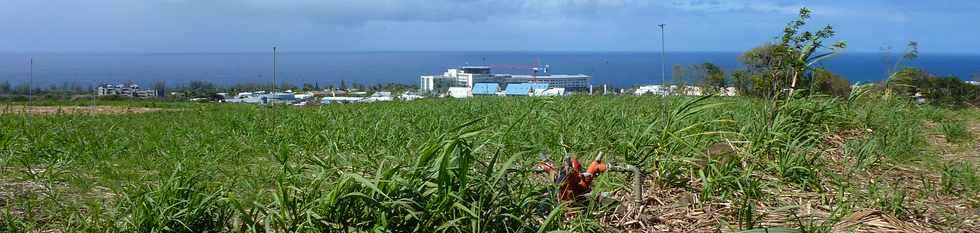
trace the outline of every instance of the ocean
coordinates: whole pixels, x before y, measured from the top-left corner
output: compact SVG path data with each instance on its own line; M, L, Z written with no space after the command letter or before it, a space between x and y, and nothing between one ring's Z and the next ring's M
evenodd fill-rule
M538 63L550 65L550 74L585 74L593 76L593 85L607 84L614 87L626 87L638 84L659 83L661 76L661 58L658 52L381 52L285 52L278 55L279 71L278 79L292 84L317 83L321 85L337 85L343 80L349 85L353 83L371 84L392 82L410 84L417 84L419 75L443 73L447 68L465 65L485 65L496 66L493 73L528 74L530 69L520 67ZM8 81L15 84L28 80L28 56L34 58L34 84L40 86L73 82L84 85L133 81L145 85L158 81L165 81L169 86L196 80L205 80L221 84L271 81L273 69L272 53L118 53L96 54L71 53L15 54L0 54L0 81ZM892 67L899 54L885 56L879 53L845 53L819 64L854 82L869 82L885 79L887 68ZM919 58L905 65L927 69L937 75L953 75L970 80L974 74L980 73L980 55L954 54L920 54ZM667 64L667 81L671 80L671 65L689 65L711 62L723 67L728 72L739 67L737 52L668 52L666 56Z

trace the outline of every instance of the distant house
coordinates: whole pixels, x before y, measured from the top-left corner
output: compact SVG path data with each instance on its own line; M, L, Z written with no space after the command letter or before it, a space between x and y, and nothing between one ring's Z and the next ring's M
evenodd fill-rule
M113 85L109 84L101 85L96 89L96 96L114 96L125 97L142 98L157 97L157 91L150 89L141 89L139 85L135 84L124 85L120 84Z
M536 94L539 96L563 96L566 94L565 89L566 88L551 88L546 90L543 91L543 92Z
M913 97L916 103L923 104L927 102L927 100L925 96L920 92L916 92Z
M258 92L242 92L232 98L224 99L223 102L230 103L260 104L292 104L297 101L296 96L292 93L276 92L278 93L267 93L263 91Z
M368 97L363 99L362 101L365 102L388 101L390 101L394 100L394 98L391 93L392 92L375 92L375 93Z
M409 101L411 101L423 98L423 96L416 93L410 92L405 92L401 96L397 97L402 100Z

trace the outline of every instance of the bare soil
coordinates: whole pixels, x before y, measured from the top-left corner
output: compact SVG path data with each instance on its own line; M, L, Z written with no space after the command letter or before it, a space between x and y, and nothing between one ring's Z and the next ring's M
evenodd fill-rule
M940 171L926 167L922 164L887 164L851 175L850 182L857 185L853 190L842 192L829 188L820 192L797 190L790 187L768 187L763 190L771 199L760 201L755 206L761 227L783 227L796 229L798 224L808 222L830 227L830 232L941 232L945 231L962 232L980 232L980 208L976 204L980 197L961 197L933 192L919 193L928 186L937 187L942 175ZM620 203L614 214L603 217L600 221L626 232L733 232L737 220L729 218L737 211L732 203L715 200L699 200L697 193L681 189L659 189L651 178L645 185L643 206L631 202L628 190L613 193L611 197ZM868 186L876 182L888 183L898 189L908 191L907 206L909 213L902 217L892 216L870 205L857 206L848 214L834 222L828 222L834 210L830 204L851 199L867 191ZM928 134L931 149L938 152L943 163L963 162L971 164L976 168L980 168L980 140L975 140L967 144L955 144L947 142L941 133ZM825 140L824 153L833 172L844 175L847 167L852 166L844 156L843 147L846 140L862 138L873 132L869 130L853 130L832 135ZM969 119L969 129L976 139L980 138L980 119ZM828 183L824 187L836 187ZM953 214L959 218L947 218ZM772 176L763 179L778 179ZM928 122L926 128L932 128Z

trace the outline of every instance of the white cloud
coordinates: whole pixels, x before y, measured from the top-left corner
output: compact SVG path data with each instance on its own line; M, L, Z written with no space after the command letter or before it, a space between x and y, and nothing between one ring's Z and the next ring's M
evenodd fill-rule
M756 0L752 1L732 0L701 0L689 1L675 0L663 4L663 6L678 9L692 11L715 12L755 12L770 13L793 14L798 13L801 4L783 1L762 1Z

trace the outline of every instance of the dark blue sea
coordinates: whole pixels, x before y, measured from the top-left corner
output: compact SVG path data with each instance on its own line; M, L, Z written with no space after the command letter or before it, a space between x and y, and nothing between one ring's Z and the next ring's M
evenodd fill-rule
M550 65L550 74L592 74L594 85L608 84L619 88L639 84L659 83L661 75L661 60L658 52L631 53L627 52L288 52L279 54L279 79L293 84L316 83L323 85L338 84L342 80L351 83L371 84L390 82L415 84L419 76L425 74L442 74L447 68L464 65L487 65L512 68L495 68L494 73L528 74L530 69L516 67L538 63ZM83 85L132 81L143 84L164 80L169 86L195 80L205 80L222 84L271 81L273 70L273 58L271 53L160 53L142 54L128 53L94 54L51 53L43 54L9 54L0 54L0 81L19 83L28 80L28 57L34 57L34 83L39 86L72 82ZM892 67L898 55L885 56L879 53L845 53L819 64L854 82L869 82L883 79L888 68ZM967 80L980 71L980 55L952 54L921 54L918 59L905 65L922 68L939 75L955 75ZM720 65L728 72L740 66L735 52L667 52L668 81L671 74L670 67L675 64L688 65L710 62Z

